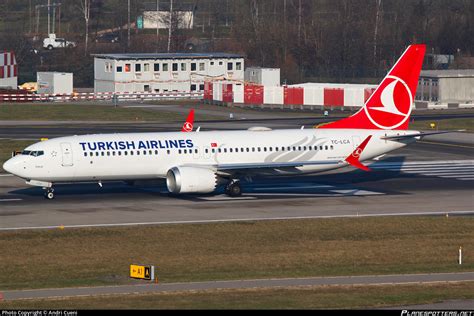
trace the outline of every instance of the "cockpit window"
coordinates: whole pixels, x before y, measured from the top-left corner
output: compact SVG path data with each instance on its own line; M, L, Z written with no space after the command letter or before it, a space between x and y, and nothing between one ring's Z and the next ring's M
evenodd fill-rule
M44 151L33 151L32 150L31 155L37 157L43 155L44 155Z
M33 151L25 150L20 153L23 155L30 155L36 157L43 155L44 155L44 151L40 150L42 151Z

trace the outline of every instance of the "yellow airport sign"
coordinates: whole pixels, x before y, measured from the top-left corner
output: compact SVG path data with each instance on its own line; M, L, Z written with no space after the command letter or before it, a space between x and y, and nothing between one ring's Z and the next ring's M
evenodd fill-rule
M148 280L153 280L154 276L154 268L153 266L135 265L130 265L130 277L132 278Z

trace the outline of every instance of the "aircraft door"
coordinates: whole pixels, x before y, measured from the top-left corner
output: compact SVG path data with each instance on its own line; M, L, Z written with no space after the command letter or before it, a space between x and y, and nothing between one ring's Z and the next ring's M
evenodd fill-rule
M66 166L65 167L69 166L73 166L73 157L72 148L70 143L61 143L60 146L61 146L62 156L62 166Z

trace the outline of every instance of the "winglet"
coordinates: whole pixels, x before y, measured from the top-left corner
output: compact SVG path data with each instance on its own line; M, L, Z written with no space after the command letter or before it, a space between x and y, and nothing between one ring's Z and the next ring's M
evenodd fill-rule
M189 113L185 123L183 124L181 132L192 132L193 128L194 118L194 109L191 109L191 110Z
M364 165L359 161L360 156L365 148L370 139L371 139L372 135L369 135L345 160L347 162L353 166L357 168L361 169L365 171L370 171L371 169Z

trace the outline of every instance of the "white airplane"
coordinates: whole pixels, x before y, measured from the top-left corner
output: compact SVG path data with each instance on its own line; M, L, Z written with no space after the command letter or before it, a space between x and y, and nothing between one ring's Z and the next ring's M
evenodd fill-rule
M359 112L350 117L313 129L272 130L267 128L252 128L240 131L206 131L186 133L180 132L77 135L57 138L35 143L7 161L3 166L6 171L26 180L27 184L45 188L45 198L54 199L53 185L57 183L84 182L97 182L101 187L103 181L114 180L129 181L164 178L169 191L174 194L199 193L211 193L220 185L226 185L226 193L231 196L239 196L242 192L239 179L256 175L281 175L315 173L336 169L351 165L364 170L369 170L362 162L403 147L426 135L441 132L425 133L407 130L415 93L425 51L425 45L410 45Z

